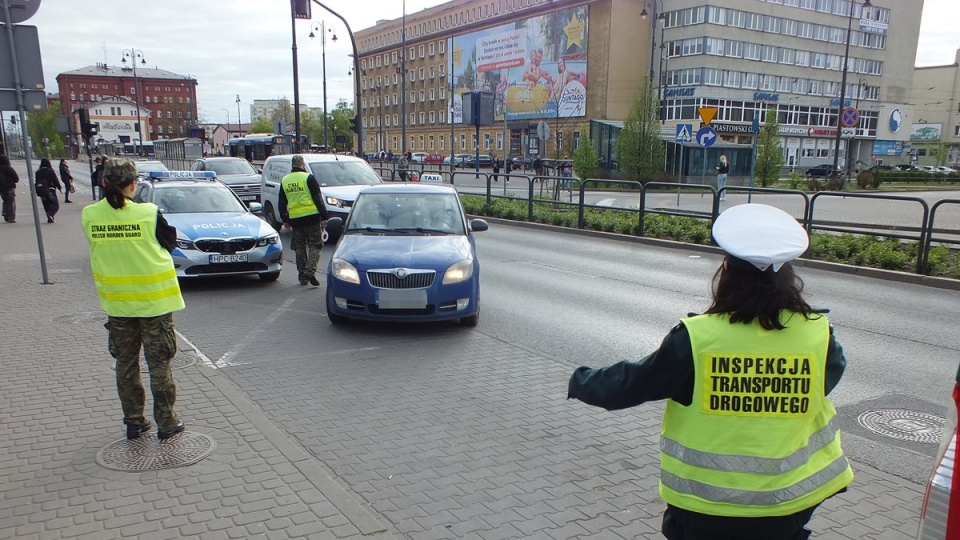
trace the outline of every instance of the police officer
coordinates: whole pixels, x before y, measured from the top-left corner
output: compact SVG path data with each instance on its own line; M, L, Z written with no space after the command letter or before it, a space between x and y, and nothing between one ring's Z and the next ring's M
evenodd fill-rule
M323 245L322 232L328 214L324 205L318 182L313 175L306 172L304 160L301 155L294 155L291 162L292 171L281 180L281 190L279 196L279 212L284 224L292 228L292 247L295 252L299 283L305 286L308 282L314 286L320 286L315 275Z
M172 312L183 309L184 305L170 252L176 245L176 230L167 223L154 204L132 202L138 175L134 161L127 159L109 160L104 170L104 199L83 209L82 225L90 245L90 258L95 283L102 307L108 316L109 352L116 360L117 387L123 411L127 439L135 439L152 427L144 415L144 389L140 375L139 359L142 346L148 366L159 440L167 439L185 430L175 411L176 389L170 363L176 352L176 339Z
M765 205L750 204L733 207L719 216L712 233L727 255L713 278L712 303L703 315L684 318L664 339L660 348L639 362L624 361L601 369L579 367L569 381L569 397L612 411L656 400L666 399L660 446L660 495L667 504L661 531L667 539L730 540L742 539L801 540L811 535L805 527L819 503L849 486L854 476L841 448L834 406L826 397L841 378L847 361L826 317L815 312L802 297L802 283L789 262L807 250L808 239L803 228L789 214Z

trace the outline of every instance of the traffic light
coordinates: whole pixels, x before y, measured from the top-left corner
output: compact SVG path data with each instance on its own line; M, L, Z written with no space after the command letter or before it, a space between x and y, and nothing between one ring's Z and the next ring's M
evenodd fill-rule
M80 124L80 130L84 137L88 138L91 136L90 132L89 111L86 109L79 109L78 112Z
M360 134L360 116L356 116L350 119L350 127L351 131L356 132L354 133Z
M89 129L90 137L96 136L99 132L99 122L92 122L94 123L89 123Z

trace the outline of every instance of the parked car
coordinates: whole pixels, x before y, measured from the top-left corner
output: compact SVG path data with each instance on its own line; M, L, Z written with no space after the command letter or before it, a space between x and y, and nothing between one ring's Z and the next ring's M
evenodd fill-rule
M895 166L897 167L896 168L901 171L919 171L922 170L918 167L912 164L899 164Z
M260 172L253 167L247 160L239 157L207 157L195 161L191 167L191 171L212 171L217 174L217 178L235 192L241 200L248 204L252 202L261 202L261 183Z
M429 154L424 156L421 163L428 164L442 164L444 161L444 156L437 154Z
M460 167L465 168L476 168L476 162L477 156L473 155L468 155L463 161ZM493 158L488 155L479 155L479 164L480 168L491 167L493 166Z
M917 168L923 172L934 173L938 172L936 168L936 167L928 165L921 165Z
M155 171L147 173L147 179L138 182L133 201L155 203L168 223L177 229L176 247L171 253L178 278L225 276L234 275L257 275L263 281L275 281L280 275L283 259L283 251L279 234L255 214L261 210L261 203L253 202L247 207L228 186L220 182L213 171Z
M425 158L428 154L425 152L415 152L411 154L410 163L423 163Z
M511 158L511 167L516 170L525 170L533 168L534 158L530 156L518 156Z
M456 191L452 186L390 183L366 188L358 194L352 211L345 222L339 218L328 220L327 229L342 235L328 265L326 288L326 310L331 324L341 324L351 319L405 322L424 322L456 319L464 326L476 326L480 312L479 294L480 270L473 233L488 230L485 220L477 219L468 222Z
M141 178L145 178L149 172L165 172L169 170L162 162L154 160L141 160L135 162L138 174Z
M953 174L957 172L956 169L950 168L952 167L942 166L936 166L935 168L936 172L943 174Z
M842 168L838 166L835 168L830 164L821 164L808 169L805 172L805 176L810 177L827 177L832 175L831 171L838 175L842 174Z
M917 536L917 540L948 540L957 538L957 533L960 529L960 489L956 488L956 470L955 461L958 445L958 414L960 414L960 370L959 368L952 391L952 398L948 404L945 424L942 433L940 445L930 478L928 482L920 516L920 524Z
M357 157L332 154L302 154L308 172L314 175L318 182L326 209L330 217L346 217L359 191L369 185L382 183L382 179L365 160ZM261 183L261 189L263 196L263 219L279 232L282 225L279 212L279 195L282 178L290 173L292 154L270 156L264 164ZM323 234L323 242L336 242L336 237L330 235L326 229Z
M891 165L876 165L867 170L874 172L890 172L899 170L895 166Z
M454 154L454 166L459 168L462 164L463 160L470 156L470 154ZM450 156L446 156L443 161L443 165L450 165Z

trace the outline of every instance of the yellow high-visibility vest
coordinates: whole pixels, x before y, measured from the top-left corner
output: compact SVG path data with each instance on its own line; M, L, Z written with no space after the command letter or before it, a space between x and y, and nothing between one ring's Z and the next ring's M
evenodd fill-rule
M283 177L281 181L281 186L286 195L288 215L290 219L300 218L320 213L307 186L308 173L301 171L295 171Z
M157 242L156 235L157 205L127 201L123 209L115 209L104 199L95 204L85 207L82 213L82 226L90 244L90 260L96 286L103 310L110 316L123 317L154 317L182 309L184 305L171 255Z
M829 323L823 315L807 320L802 315L786 311L780 315L785 330L764 330L758 322L730 324L726 315L704 315L683 319L690 337L695 367L695 379L692 403L688 407L668 399L662 427L660 496L670 505L704 514L737 517L785 516L815 506L850 483L854 475L841 449L839 428L832 422L837 410L824 394L824 376L829 343Z

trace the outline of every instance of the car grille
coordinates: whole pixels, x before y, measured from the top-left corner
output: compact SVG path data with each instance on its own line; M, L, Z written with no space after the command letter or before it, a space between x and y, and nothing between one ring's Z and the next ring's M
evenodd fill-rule
M232 184L227 186L239 196L243 197L244 196L255 195L259 196L261 193L261 188L260 184Z
M371 314L380 315L411 316L419 316L430 315L434 313L434 306L429 304L426 308L418 309L383 309L375 304L369 304L368 309Z
M367 278L372 287L390 289L413 289L430 287L434 283L436 272L432 270L411 270L402 278L398 277L394 271L367 271Z
M230 240L212 239L208 239L198 240L194 243L198 250L209 253L215 253L230 254L242 251L248 251L252 249L256 246L256 240L251 238L228 239Z
M267 270L267 265L261 262L251 263L233 263L209 265L196 265L189 268L185 271L186 275L220 274L221 273L246 273L263 272Z

